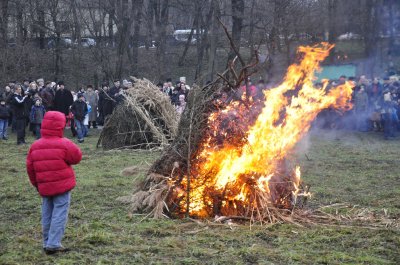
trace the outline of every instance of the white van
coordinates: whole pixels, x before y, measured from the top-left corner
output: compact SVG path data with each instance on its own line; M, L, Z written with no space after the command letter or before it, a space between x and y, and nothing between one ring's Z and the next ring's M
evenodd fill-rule
M174 39L179 42L187 42L190 35L191 29L187 29L183 30L175 30L173 34ZM195 31L194 29L193 34L191 41L191 44L195 44L197 40L196 39L196 29Z

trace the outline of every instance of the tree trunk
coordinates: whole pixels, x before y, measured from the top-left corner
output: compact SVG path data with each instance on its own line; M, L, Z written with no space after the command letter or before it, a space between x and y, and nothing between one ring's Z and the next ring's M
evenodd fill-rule
M208 61L208 80L211 81L214 79L215 67L215 60L217 51L218 39L218 20L221 16L219 2L216 0L212 0L211 7L212 12L211 23L210 40L210 49Z
M45 36L46 31L45 30L46 26L45 17L45 13L43 8L37 1L37 7L36 5L37 11L38 20L39 38L39 48L42 49L46 49Z
M114 1L110 1L110 9L108 15L108 26L107 24L108 30L108 34L109 42L111 47L114 47L115 40L114 39L114 29L113 27L115 19L115 3Z
M129 41L128 35L130 31L130 17L128 13L129 4L128 0L123 0L121 1L120 10L120 18L119 18L117 23L118 31L118 38L117 61L115 74L115 78L120 79L122 78L124 66L124 57L126 49L128 45L128 39Z
M395 36L394 31L395 24L394 17L394 10L395 0L389 0L388 6L389 14L389 41L388 46L389 54L391 55L393 51L394 47Z
M132 70L132 74L136 77L138 73L139 55L139 49L138 51L140 33L140 29L142 21L142 16L143 0L136 0L133 2L132 9L132 14L136 14L134 16L135 21L134 30L132 38L132 49L131 47L132 59L131 66Z
M243 28L244 8L244 0L231 0L232 10L232 31L231 29L232 38L233 42L236 47L238 52L240 51L240 47L242 28ZM235 53L232 48L231 49L228 56L228 63L235 58Z
M58 22L58 16L59 16L58 12L59 8L58 5L58 1L53 1L55 2L51 2L49 10L50 10L50 14L55 30L55 36L56 34L55 43L55 51L54 49L55 55L54 76L54 80L57 81L59 80L61 71L62 64L62 60L61 37L61 28Z
M0 20L0 43L1 47L5 48L7 47L8 37L8 0L2 0L4 1L0 1L0 7L1 11Z
M337 35L336 30L336 21L335 21L337 10L337 1L335 0L328 0L328 30L329 34L328 41L330 43L335 43ZM335 49L333 48L330 53L328 60L332 63L334 63L335 57Z
M187 40L185 44L184 50L178 62L178 66L182 67L184 64L185 59L188 51L192 42L193 37L198 18L199 17L195 16L192 27Z
M249 23L249 27L248 44L249 48L250 46L250 51L253 49L254 45L254 30L255 26L254 19L254 10L256 5L256 1L254 0L252 0L251 6L249 19L250 19Z
M363 34L364 38L365 52L366 62L363 64L364 68L364 73L369 75L370 77L374 77L374 70L376 61L377 43L377 39L376 35L378 34L378 22L377 17L378 13L377 4L377 0L369 0L371 1L366 1L365 5Z
M73 40L76 40L79 46L81 45L81 27L80 22L78 18L77 9L77 5L76 0L71 0L71 7L72 11L74 28L73 35Z
M24 13L23 7L20 1L17 1L16 4L16 12L17 30L17 39L16 37L17 43L18 45L22 45L24 43L25 39L24 33L23 18L23 11Z
M165 60L166 46L166 28L168 23L169 11L169 0L166 0L159 2L155 0L152 0L152 6L154 11L157 34L157 38L156 40L158 45L156 51L156 57L158 61L157 65L157 69L159 74L159 80L164 80L166 77L166 64Z

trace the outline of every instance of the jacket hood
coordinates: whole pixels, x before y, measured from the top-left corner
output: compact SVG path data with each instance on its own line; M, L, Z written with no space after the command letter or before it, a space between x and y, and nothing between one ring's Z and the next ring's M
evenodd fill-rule
M64 114L60 112L56 111L48 111L50 112L46 112L41 125L41 135L44 137L63 137L64 128L66 124L66 118Z

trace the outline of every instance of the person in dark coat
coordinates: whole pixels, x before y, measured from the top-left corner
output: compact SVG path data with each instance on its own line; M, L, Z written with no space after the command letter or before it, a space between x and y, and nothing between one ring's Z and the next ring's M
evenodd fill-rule
M54 97L53 90L51 86L52 85L51 82L47 82L45 87L44 88L40 90L40 94L39 94L42 99L42 103L45 108L47 111L55 109L54 108Z
M20 85L16 85L15 88L15 92L12 99L13 112L15 116L16 127L17 137L17 143L18 145L22 144L26 144L25 139L25 134L26 120L28 116L27 110L26 107L28 99L28 95L22 96L22 89Z
M65 88L64 84L65 83L61 81L57 83L58 88L55 94L54 102L54 106L55 110L60 112L64 114L66 116L68 116L70 107L73 103L73 98L72 94L69 90Z
M121 84L119 80L114 80L114 87L111 88L109 92L109 94L112 98L113 97L118 93L119 93L121 86Z
M74 116L74 120L77 130L78 142L83 144L84 140L84 136L87 135L87 128L84 124L84 120L87 113L88 113L88 109L87 105L85 101L85 98L83 94L79 94L77 100L72 104L71 108L71 112L72 112Z
M114 100L110 93L109 88L107 85L103 85L103 92L102 90L99 96L99 103L98 103L100 108L101 114L103 118L103 120L108 116L112 114L113 110L114 102Z
M11 113L8 122L9 127L10 125L15 127L15 125L12 125L13 117L13 112L12 107L10 107L13 96L13 92L10 87L10 86L7 85L5 88L3 93L2 94L2 98L4 99L7 106L11 108L10 109Z
M8 122L11 115L11 111L8 105L6 105L6 100L3 98L1 98L0 101L0 139L7 140L8 140L7 130L8 128Z
M30 116L30 123L32 124L34 135L35 133L36 139L40 139L41 138L41 134L40 132L41 126L45 113L46 112L44 107L40 98L37 98L34 100L34 104L31 109Z
M76 177L72 165L78 164L82 158L82 153L79 147L69 140L63 137L64 129L66 122L65 115L59 112L53 111L49 111L44 116L41 130L42 138L34 142L30 148L26 161L26 167L30 182L36 189L42 198L42 215L43 247L46 254L53 254L68 251L68 249L63 247L61 243L66 226L71 199L71 191L76 185Z
M174 88L170 97L171 101L171 103L175 106L177 106L179 103L179 95L181 94L181 90L180 86L178 86Z
M10 102L12 97L13 97L13 93L10 87L11 86L6 86L1 96L5 101L8 106Z

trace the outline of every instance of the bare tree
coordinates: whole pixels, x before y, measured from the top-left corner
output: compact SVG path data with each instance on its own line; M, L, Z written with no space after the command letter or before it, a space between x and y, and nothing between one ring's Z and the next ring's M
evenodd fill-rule
M221 15L220 10L220 5L218 1L216 0L211 0L211 27L209 37L210 35L210 45L208 61L208 80L210 81L214 79L215 75L215 65L217 49L218 39L218 32L219 26L218 19L219 21Z
M150 0L150 8L152 8L154 12L155 23L156 31L156 41L158 45L156 51L157 65L157 69L159 74L159 80L162 80L166 78L166 71L167 67L165 58L166 48L166 33L167 26L169 19L169 0L162 0L164 1L156 0Z
M232 26L231 30L232 34L232 40L235 47L237 47L239 53L240 49L241 37L243 24L244 14L244 0L231 0L232 18ZM235 55L235 51L231 50L228 56L228 63L234 59Z
M0 29L1 47L5 48L7 46L8 34L8 29L9 5L9 1L7 0L2 0L4 1L0 1L0 8L1 12L0 19Z

